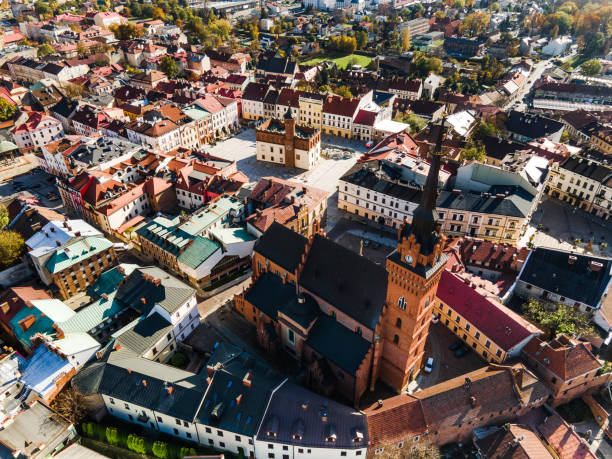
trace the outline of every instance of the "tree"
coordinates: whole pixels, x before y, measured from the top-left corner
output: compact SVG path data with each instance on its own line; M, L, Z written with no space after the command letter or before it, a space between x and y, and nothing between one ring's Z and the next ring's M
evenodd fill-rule
M461 155L461 159L465 161L474 161L483 162L486 157L486 152L484 146L481 144L478 143L474 144L470 144L462 151Z
M411 41L411 36L410 31L407 27L403 29L402 28L401 37L401 43L402 51L407 51L410 49Z
M357 49L361 50L365 49L368 43L368 36L367 32L363 30L360 30L355 33L355 37Z
M496 126L492 123L487 123L485 120L478 125L474 131L473 138L474 140L481 141L488 137L494 136L497 134L497 130Z
M166 459L168 455L167 452L167 445L165 442L159 441L155 441L152 447L152 451L154 455L158 458L162 459Z
M602 66L601 62L597 59L591 59L584 62L581 66L581 73L588 76L593 76L597 75L601 72Z
M334 93L342 97L348 98L352 98L354 96L353 95L350 90L347 86L341 86L333 90Z
M45 17L49 16L53 14L53 12L49 5L45 2L41 1L38 1L34 3L34 9L36 13L40 16Z
M110 26L110 29L118 40L128 40L140 37L143 33L142 29L136 27L133 23L126 22L121 24L117 24Z
M10 266L16 262L22 254L24 250L24 241L22 236L18 232L6 230L2 230L0 233L0 266L5 268Z
M9 221L9 216L7 208L3 205L0 205L0 229L3 229L8 225Z
M594 331L591 325L588 315L570 306L560 303L549 305L534 299L530 299L527 304L523 304L523 311L529 319L547 328L551 331L552 337L561 334L566 334L572 337L582 336L590 334Z
M424 55L419 53L414 62L415 73L420 77L425 77L431 73L441 74L443 69L442 66L442 61L439 59L434 57L430 58Z
M40 46L37 51L37 56L41 58L55 53L55 51L53 47L46 43Z
M59 393L53 401L51 407L59 414L74 424L79 424L85 418L86 412L83 395L74 388L69 388ZM93 427L92 431L91 435L93 435Z
M12 118L15 114L17 110L16 106L13 105L4 99L0 99L0 121L5 121ZM4 228L0 224L0 229Z
M62 88L66 96L70 98L79 98L85 96L87 93L87 91L82 83L66 83Z
M426 126L427 122L425 119L413 113L408 113L403 115L396 118L395 121L401 122L410 125L410 133L414 134L419 132Z
M152 13L153 20L154 19L159 19L163 20L165 19L165 15L163 10L159 7L154 7Z
M462 32L469 37L473 37L481 35L486 31L488 26L490 22L490 15L482 11L479 11L469 14L464 18L463 23L461 27Z
M160 66L161 70L165 73L168 78L171 79L176 77L180 71L178 65L172 56L167 55L162 58Z
M77 44L77 53L79 58L83 58L87 56L88 54L89 53L87 48L80 42L78 43Z
M332 91L331 87L328 85L321 85L318 89L319 92L322 93L326 93Z

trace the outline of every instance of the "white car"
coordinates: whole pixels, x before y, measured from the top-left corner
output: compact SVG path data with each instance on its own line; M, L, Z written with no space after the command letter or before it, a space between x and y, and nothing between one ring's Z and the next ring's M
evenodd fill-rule
M432 313L432 317L431 322L434 323L434 324L439 322L439 318L436 314Z
M434 360L431 356L427 361L424 368L425 373L429 373L428 374L432 372L434 363Z

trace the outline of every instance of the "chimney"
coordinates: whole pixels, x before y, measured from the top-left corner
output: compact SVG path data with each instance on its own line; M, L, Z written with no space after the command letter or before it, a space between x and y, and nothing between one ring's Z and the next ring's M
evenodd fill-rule
M475 407L476 405L476 398L474 396L470 396L470 403L472 407Z
M251 379L252 375L250 371L246 373L243 379L243 385L247 387L251 387L252 381Z
M142 382L142 384L145 388L147 385L147 384L146 380L143 379Z
M603 264L599 262L592 260L589 263L589 267L592 271L597 272L598 272L603 268Z
M170 386L167 388L167 392L169 395L172 394L173 390L173 388L174 387Z
M128 373L131 374L132 372L132 370L131 369L127 369Z
M104 292L101 296L106 302L108 299L108 295L105 293Z
M577 261L577 257L574 255L569 255L568 260L568 264L572 265Z
M120 344L116 344L114 347L114 350L119 350L121 348Z
M242 397L242 394L241 394L237 396L236 399L236 405L240 405Z
M143 296L141 299L141 302L144 304L146 304L146 300Z
M381 399L379 399L377 403L378 408L382 408L383 406L383 400Z

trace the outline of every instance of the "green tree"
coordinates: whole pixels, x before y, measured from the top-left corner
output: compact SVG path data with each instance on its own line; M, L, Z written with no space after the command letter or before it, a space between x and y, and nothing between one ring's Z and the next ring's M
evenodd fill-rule
M330 86L328 85L321 85L318 89L319 92L322 93L326 93L331 91L332 90Z
M155 441L153 444L152 451L154 455L158 458L162 459L166 459L168 455L167 449L167 445L165 442L159 441Z
M0 230L5 228L8 224L9 222L9 216L7 208L3 205L0 204ZM1 100L3 100L4 99L0 99Z
M484 121L478 125L474 131L473 135L473 139L479 141L483 141L486 137L495 136L497 133L497 128L493 123L489 123Z
M483 162L486 157L485 147L481 144L477 143L475 144L470 144L462 151L461 155L461 159L466 161L470 161L474 160L479 162Z
M591 59L584 62L581 66L581 73L588 76L593 76L597 75L601 72L602 66L601 62L597 59Z
M196 451L194 448L182 447L181 447L179 455L180 458L184 458L186 456L196 456Z
M360 30L355 33L355 37L357 49L361 50L365 49L368 43L368 34L365 30Z
M9 267L17 261L24 251L24 241L22 236L18 232L7 230L2 230L0 233L0 266L5 267Z
M419 53L416 57L414 62L415 72L419 77L425 77L431 73L441 74L443 69L442 68L442 61L439 59L434 57L430 58L424 55Z
M127 448L139 454L146 454L147 450L146 446L145 439L139 436L134 434L128 435L127 444Z
M16 112L17 108L13 105L8 102L4 99L0 99L0 121L5 121L12 118ZM2 226L0 226L1 230Z
M55 51L53 47L46 43L40 46L37 51L37 56L40 57L44 57L55 53Z
M38 1L34 3L34 9L36 13L40 16L45 17L49 16L53 14L53 12L49 5L45 2L41 1Z
M178 65L172 56L167 55L162 58L160 66L161 70L165 73L168 78L171 79L176 77L180 71Z
M401 116L394 120L396 121L408 124L410 127L410 133L418 133L426 126L427 122L425 119L413 113L409 113Z
M347 86L341 86L333 90L334 93L340 96L348 98L352 98L354 96L353 95L350 90Z
M121 440L119 432L117 428L115 427L110 427L110 426L106 428L106 441L111 445L119 445Z
M560 303L549 305L534 299L530 299L527 304L523 304L523 311L528 318L544 327L548 328L553 336L560 334L565 334L574 337L588 335L594 331L591 325L588 315L570 306Z

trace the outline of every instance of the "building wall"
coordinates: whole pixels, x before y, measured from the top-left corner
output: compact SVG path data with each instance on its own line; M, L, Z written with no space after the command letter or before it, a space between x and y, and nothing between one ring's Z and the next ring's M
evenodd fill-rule
M442 208L438 207L437 209L441 222L443 232L452 235L464 235L481 238L487 240L501 242L516 245L522 235L525 231L529 221L527 218L513 217L508 216Z
M225 430L212 426L206 426L196 422L196 427L200 443L215 449L227 451L237 454L239 454L239 449L241 448L247 458L254 450L254 442L252 437L250 437Z
M335 447L333 442L329 442L329 447L325 448L310 447L306 446L289 444L255 438L255 457L260 458L265 458L270 457L269 454L273 454L275 458L292 459L334 458L349 457L366 457L367 448L352 449Z
M66 299L72 296L77 292L84 291L97 280L101 273L116 265L117 259L114 247L111 246L108 250L96 254L79 263L74 265L69 268L52 275L52 280L59 289L62 299Z

